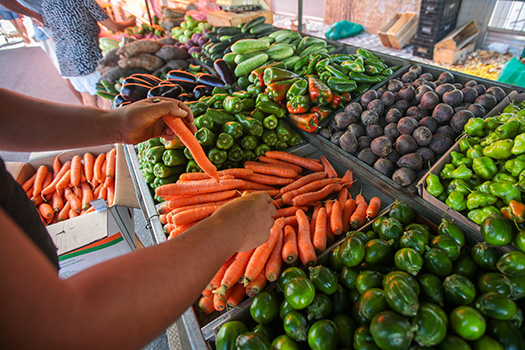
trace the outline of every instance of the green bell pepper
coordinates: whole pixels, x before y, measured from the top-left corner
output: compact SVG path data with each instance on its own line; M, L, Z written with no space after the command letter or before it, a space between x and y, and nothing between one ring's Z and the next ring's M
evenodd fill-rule
M153 173L156 177L161 178L165 178L169 176L177 174L179 175L184 172L185 168L185 166L168 166L161 162L156 164L155 164L153 168Z
M211 146L215 144L216 135L209 129L207 128L202 128L197 130L197 131L194 135L195 137L201 145L206 146Z
M213 118L206 114L204 114L194 119L194 123L197 128L204 128L202 127L211 128L209 129L213 128L214 124Z
M186 171L187 173L196 172L202 172L202 170L199 166L195 161L196 160L189 160L186 166Z
M174 166L186 164L188 160L185 156L183 150L179 149L169 149L164 152L162 156L162 161L165 165L170 166Z
M260 93L257 97L255 103L256 101L256 105L260 103L258 102L266 101L270 101L270 99L267 94L263 93Z
M258 157L265 154L266 152L271 151L271 149L269 145L262 143L263 144L259 144L255 149L254 152L256 156L257 157Z
M469 149L475 145L480 143L479 142L476 138L468 137L464 137L459 140L459 144L460 150L462 153L466 153L468 149Z
M186 106L191 110L194 117L194 118L199 116L205 113L208 107L206 104L206 103L199 101L194 101L190 102L185 102Z
M466 204L468 209L471 210L481 207L484 207L492 205L496 203L498 199L498 198L490 194L488 194L481 192L476 191L472 191L472 192L468 194Z
M234 139L240 138L244 133L243 128L241 124L235 121L231 121L233 122L228 122L222 125L222 132L230 134Z
M499 126L495 129L495 133L497 134L500 139L511 139L517 136L519 131L520 123L518 120L509 120L508 122L504 124Z
M297 96L293 96L291 99L289 99L286 105L287 107L288 112L294 114L299 114L308 112L311 106L311 102L309 97L305 95L301 95Z
M186 146L183 151L184 155L188 160L192 160L193 158L193 156L188 148Z
M492 195L502 199L507 206L511 200L515 200L521 203L521 192L519 188L510 183L506 182L493 182L490 186L490 191Z
M445 204L452 209L460 212L466 209L466 203L465 196L462 192L458 191L452 191L448 196L446 199Z
M517 135L514 139L514 143L511 150L511 153L515 155L519 155L525 153L525 133L524 133Z
M465 124L464 129L466 132L468 136L473 137L484 137L485 135L485 130L486 123L484 119L482 118L476 117L478 118L473 118L469 119L467 123Z
M516 177L525 169L525 155L521 155L517 157L507 160L504 165L506 170L513 176Z
M495 117L489 117L485 119L485 135L487 135L492 132L499 126L502 124L497 118L497 117L493 116Z
M226 150L233 146L234 142L234 139L232 135L228 133L222 133L218 134L215 144L216 147L220 149Z
M470 167L472 164L472 159L471 159L467 157L462 153L454 151L452 151L450 152L451 160L452 164L453 164L457 167L463 164Z
M456 167L451 163L447 163L444 167L440 172L439 175L441 179L452 179L452 174L456 169Z
M474 187L474 190L477 191L488 194L491 194L490 187L490 186L492 183L492 181L486 181L479 185Z
M483 154L491 158L500 160L509 158L512 155L511 150L513 148L514 142L512 139L504 139L495 142L483 148Z
M448 193L449 193L456 190L461 192L467 195L472 191L469 186L464 180L460 179L453 179L449 184L447 188Z
M228 96L224 99L223 103L223 107L228 113L233 114L241 112L243 109L243 105L242 100L238 97Z
M333 77L343 79L347 79L348 77L348 76L342 69L337 67L337 66L329 64L329 65L326 66L326 70L331 73Z
M307 66L309 62L309 55L306 54L306 55L301 56L296 62L294 65L293 70L294 72L298 74L304 70Z
M254 136L250 135L246 135L241 138L240 143L241 147L245 150L247 150L251 151L255 149L257 147L258 143L257 139Z
M263 131L262 140L265 144L266 144L271 147L276 146L274 145L278 142L278 138L277 135L275 131L271 129L266 129Z
M485 156L483 156L474 159L473 162L472 167L475 173L481 178L487 180L491 179L498 171L497 167L493 159Z
M153 164L155 164L161 162L162 158L162 156L165 150L165 146L154 146L146 151L145 155L145 159L149 162Z
M292 129L291 136L286 142L289 147L297 146L303 142L303 140L300 134L297 132L293 130Z
M464 164L462 164L456 168L451 174L451 178L453 179L457 179L468 180L472 177L473 173L473 171Z
M252 112L255 108L255 100L252 98L243 98L245 99L241 99L243 108L242 111Z
M274 147L277 150L285 150L290 146L285 141L278 139L278 140Z
M256 109L264 113L268 114L272 114L274 115L278 118L282 118L287 114L287 110L276 103L272 101L262 101L257 103L256 104Z
M283 120L279 120L278 123L278 127L277 125L276 131L278 138L286 142L287 141L291 138L292 134L292 130L290 126Z
M229 149L228 150L228 160L232 161L233 162L239 162L243 159L244 153L240 146L236 143Z
M252 97L258 96L259 94L264 92L264 88L261 86L257 84L252 84L248 86L246 90Z
M467 150L466 154L468 158L473 159L473 160L482 156L483 156L483 148L481 145L477 144Z
M213 120L213 122L217 125L221 125L229 121L235 121L235 118L224 110L225 109L217 109L209 108L206 110L206 114L210 116Z
M265 114L262 112L256 109L254 109L250 115L253 118L260 121L260 122L264 122L263 121L265 117Z
M485 206L487 207L475 209L470 211L467 215L468 218L480 226L488 216L501 213L500 212L495 206Z
M294 79L283 80L272 83L266 87L265 92L271 100L278 102L286 99L287 92L290 88L299 78L292 78Z
M221 101L221 102L225 100L226 98L230 96L230 94L226 92L223 92L219 93L213 94L213 96L215 99L215 101Z
M440 181L439 176L436 175L430 172L426 179L426 191L435 197L438 197L444 190L444 188Z
M232 93L231 96L240 98L241 100L243 99L250 98L251 96L251 94L246 90L237 90Z
M480 145L483 147L485 147L494 143L499 140L500 140L496 133L494 132L492 132L480 140Z
M266 117L265 117L263 121L263 126L267 129L273 129L277 128L278 124L278 120L276 116L274 115L270 115Z
M321 59L320 61L316 63L315 69L318 75L326 71L326 68L331 61L331 59L329 58L323 58L325 59Z
M326 71L325 71L319 75L319 78L322 82L327 83L328 79L332 77L332 74L330 72Z
M342 62L349 61L353 61L355 60L355 56L350 54L333 54L335 55L330 55L330 59L332 63L333 62L337 64L341 64Z
M349 60L341 63L341 67L343 67L351 71L359 73L363 73L365 72L365 68L363 64L359 62L350 60Z
M517 178L509 174L498 172L492 179L493 182L508 182L514 184L515 184L518 182Z
M292 85L286 94L286 99L289 100L293 98L295 96L299 96L304 95L307 93L308 89L308 83L306 79L300 79L293 83Z
M217 166L221 166L226 160L228 154L226 150L222 150L215 147L212 147L208 152L207 157L208 155L208 158L213 164Z
M155 175L151 172L147 171L143 169L141 172L143 177L146 182L146 183L150 183L154 181L155 177Z
M242 159L244 162L249 161L253 161L257 159L257 157L253 151L249 150L245 150L243 155L243 159Z
M260 137L261 135L262 137L263 130L264 128L262 123L258 120L244 115L237 112L234 116L236 120L243 128L244 133L247 134Z

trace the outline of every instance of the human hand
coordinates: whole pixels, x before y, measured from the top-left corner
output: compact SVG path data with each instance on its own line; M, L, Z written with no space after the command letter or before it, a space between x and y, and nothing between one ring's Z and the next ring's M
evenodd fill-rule
M276 212L276 208L272 203L272 199L266 192L255 192L253 193L233 200L219 207L213 215L214 219L219 221L216 224L226 228L228 237L231 239L231 244L239 245L238 251L247 251L259 246L268 240L270 234L270 230L274 222L273 216Z
M119 120L118 124L121 142L127 144L135 144L156 137L162 137L168 140L172 140L175 136L171 129L167 127L161 117L168 115L182 118L192 132L196 132L196 128L193 122L193 116L191 110L182 102L173 98L161 97L155 97L141 100L128 105L117 108L107 112L114 114Z
M136 26L136 17L131 17L127 22L127 27L132 27Z

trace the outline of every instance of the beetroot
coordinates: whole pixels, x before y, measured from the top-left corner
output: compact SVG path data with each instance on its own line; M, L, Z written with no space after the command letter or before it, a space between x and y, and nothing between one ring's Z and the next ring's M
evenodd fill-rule
M436 92L432 91L427 91L422 97L420 102L420 106L425 109L430 109L428 110L434 109L440 102L440 100L439 96Z
M444 103L441 103L436 106L435 107L433 111L432 116L438 123L448 122L452 117L454 113L454 109L449 105Z

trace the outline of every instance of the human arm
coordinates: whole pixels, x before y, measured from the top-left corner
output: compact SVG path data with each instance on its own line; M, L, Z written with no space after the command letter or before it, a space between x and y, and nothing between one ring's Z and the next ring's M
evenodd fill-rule
M240 198L222 206L209 218L192 227L184 234L164 243L137 251L105 262L83 271L65 280L60 280L48 261L5 214L0 209L0 225L3 231L3 243L0 247L0 278L2 293L0 300L0 323L4 325L0 334L0 348L33 348L140 349L146 345L177 319L194 302L222 264L237 251L247 251L265 242L268 238L275 210L267 194L259 193Z
M0 88L0 126L0 149L7 151L40 151L84 147L103 144L118 143L135 144L150 138L162 136L168 139L173 139L173 133L167 129L161 117L165 115L170 115L184 118L189 127L195 130L191 111L183 102L173 99L162 97L156 103L154 98L142 100L126 106L110 110L106 110L83 106L61 104L37 99Z
M120 32L129 27L132 27L136 25L136 18L134 17L128 20L123 22L119 22L115 21L108 17L106 20L100 21L100 25L101 24L109 30L116 32Z
M43 24L44 22L42 16L31 10L25 7L19 3L15 0L0 0L0 4L1 4L6 8L14 12L34 18L38 21Z

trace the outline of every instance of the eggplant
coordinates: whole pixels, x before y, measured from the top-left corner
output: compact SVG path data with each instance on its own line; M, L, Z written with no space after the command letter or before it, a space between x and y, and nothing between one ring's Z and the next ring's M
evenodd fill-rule
M178 98L179 96L184 90L180 85L176 84L168 90L162 93L161 96L163 97Z
M170 70L167 74L167 79L170 80L175 79L193 83L197 82L197 78L193 73L187 72L183 70Z
M129 76L122 80L122 85L125 85L131 83L135 83L145 85L152 87L156 86L158 84L153 84L146 80L139 77L135 77Z
M171 83L180 85L185 91L192 91L198 84L195 82L189 82L184 80L176 79L169 79L167 80Z
M119 94L114 97L113 102L114 106L117 108L119 107L126 102L130 102L128 101L127 101L122 97L123 96Z
M204 85L197 85L193 90L193 94L195 98L197 100L204 96L207 96L211 95L212 89L211 87Z
M130 76L131 77L138 78L144 80L148 82L153 86L157 85L163 80L158 77L151 74L145 73L135 73Z
M195 101L195 98L193 94L194 93L183 93L179 95L177 99L183 102Z
M213 87L218 87L223 88L226 84L219 78L210 74L204 73L202 74L198 74L197 79L197 84L202 84Z
M151 89L151 86L137 83L130 83L122 85L120 93L125 100L134 102L146 98L149 90Z
M147 96L148 98L158 96L164 96L165 93L170 92L175 88L178 87L178 93L176 97L182 92L182 87L179 86L181 85L170 83L172 84L164 84L158 85L154 87L149 90Z
M230 67L226 61L222 59L216 59L213 64L213 66L216 72L224 83L228 85L232 85L236 82L235 77Z

